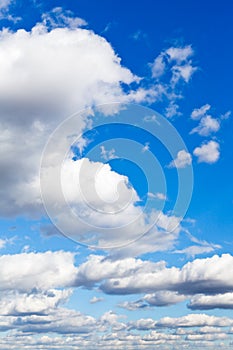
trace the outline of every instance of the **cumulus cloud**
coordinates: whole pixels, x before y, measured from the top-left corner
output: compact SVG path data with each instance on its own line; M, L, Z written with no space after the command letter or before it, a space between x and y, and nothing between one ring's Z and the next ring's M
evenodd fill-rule
M67 252L60 251L52 252L48 251L44 253L26 253L11 255L4 255L0 256L0 291L13 290L24 292L23 291L31 291L33 288L45 290L58 287L70 286L74 283L76 270L74 263L74 254Z
M230 293L211 295L206 295L200 294L196 295L191 299L189 305L188 303L188 308L192 309L193 310L205 310L217 308L224 309L233 309L233 294L232 292Z
M70 296L72 292L71 290L61 290L51 289L44 291L33 289L27 293L20 293L16 291L9 291L0 293L1 297L0 304L0 314L7 316L34 315L40 315L47 314L53 309L66 302Z
M202 144L200 147L196 147L193 152L194 155L198 158L198 162L202 162L211 164L217 162L220 156L219 145L219 143L215 141L212 140L207 143Z
M201 136L207 136L218 131L220 128L220 124L218 120L213 118L209 115L202 117L200 122L198 126L192 129L191 134L196 133L197 133Z
M176 159L175 159L167 166L170 168L175 168L173 167L180 168L184 168L192 163L192 157L190 153L184 150L182 150L178 152L177 155Z
M98 256L93 255L84 263L78 267L76 283L79 285L93 286L97 284L102 291L111 294L121 294L154 293L160 291L169 291L178 292L179 294L192 295L200 293L208 295L231 292L233 288L232 281L229 273L233 257L227 253L221 256L214 255L213 257L204 259L197 259L184 265L182 268L172 267L168 268L163 261L156 263L145 261L139 259L127 258L120 260L113 260Z
M67 13L63 16L60 9L54 9L53 14L65 23L66 28L62 28L58 20L59 28L54 28L52 24L50 29L43 23L39 23L29 31L20 29L15 32L4 29L0 32L0 42L1 64L0 70L1 80L0 84L1 120L1 152L0 157L2 190L1 195L0 208L3 215L13 215L25 213L36 214L41 213L41 202L38 177L41 154L48 137L57 125L71 113L78 111L88 106L115 101L140 101L149 98L150 93L154 96L155 92L149 92L141 88L139 90L129 91L127 95L123 90L121 83L128 85L139 80L131 71L121 65L121 61L108 42L102 37L90 30L72 27L79 24L67 23ZM82 131L86 121L80 119L74 130L77 135ZM46 14L44 21L49 19Z

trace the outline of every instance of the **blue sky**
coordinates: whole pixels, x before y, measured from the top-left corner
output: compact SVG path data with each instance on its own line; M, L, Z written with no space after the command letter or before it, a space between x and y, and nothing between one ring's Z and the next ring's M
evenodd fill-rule
M220 3L193 1L93 1L22 1L0 0L0 103L1 145L0 154L1 174L0 214L0 349L162 349L232 349L233 319L233 249L232 232L233 226L232 107L232 17L233 7L230 1L225 0Z

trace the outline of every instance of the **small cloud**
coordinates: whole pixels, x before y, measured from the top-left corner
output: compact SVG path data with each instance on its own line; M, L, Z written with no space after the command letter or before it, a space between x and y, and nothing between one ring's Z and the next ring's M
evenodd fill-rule
M155 116L157 115L148 115L144 117L143 120L143 121L148 122L156 122L159 126L160 124L157 117Z
M171 118L175 116L180 116L181 114L180 110L179 112L179 108L178 104L174 103L174 101L172 101L166 109L165 112L165 114L167 118Z
M115 150L114 148L110 150L106 150L104 146L100 146L101 152L101 156L104 160L108 161L109 160L118 158L115 154Z
M29 245L25 245L22 249L22 251L20 252L24 253L28 253L30 250L30 246Z
M142 31L141 30L137 30L132 36L131 34L131 38L135 40L136 41L143 40L147 39L147 35Z
M194 54L192 53L194 53L192 48L191 45L188 45L184 47L170 47L170 48L166 50L166 54L169 56L169 60L171 60L175 61L180 64L186 61L188 61L186 60Z
M143 153L150 150L149 146L149 142L146 142L142 149L142 151Z
M4 248L6 244L6 240L2 239L0 239L0 249Z
M220 124L218 120L213 118L209 115L202 117L198 126L191 131L190 134L197 133L201 136L207 136L218 131L220 128Z
M220 154L219 147L219 143L218 143L215 141L208 141L210 142L201 145L201 146L194 149L193 153L198 159L198 163L202 162L211 164L217 162L219 158Z
M207 111L209 111L211 107L209 104L206 104L202 106L202 107L194 109L191 114L191 119L196 120L198 120L205 116Z
M165 194L163 193L158 192L154 194L155 193L148 192L148 197L154 199L165 200L163 201L167 200L167 198Z
M151 65L152 75L153 78L158 78L162 76L165 73L166 65L163 54L160 54L154 61Z
M181 66L177 65L173 66L172 69L173 77L172 75L171 83L175 85L181 80L183 80L187 83L189 82L193 74L197 69L197 67L193 67L191 63L192 62L190 62L186 64Z
M89 302L92 304L94 304L100 302L104 300L104 298L99 297L99 298L95 296L91 299L90 300Z
M16 236L9 238L0 238L0 249L6 248L4 247L9 244L10 245L14 244L14 242L16 238Z
M184 168L192 163L192 158L191 154L184 150L182 150L178 152L176 159L175 159L167 166L170 168Z
M87 25L87 22L81 18L77 17L75 17L72 11L68 11L68 10L64 11L61 7L55 7L52 11L43 14L42 17L43 22L47 27L54 28L59 28L67 27L73 29Z
M228 111L224 114L220 116L221 121L222 120L226 120L230 117L232 112L230 110Z
M195 257L196 255L200 255L202 254L211 252L215 250L216 248L216 246L210 245L201 246L195 245L193 245L186 248L179 250L174 251L174 253L180 254L184 254L188 256L189 257ZM217 248L220 248L218 245Z

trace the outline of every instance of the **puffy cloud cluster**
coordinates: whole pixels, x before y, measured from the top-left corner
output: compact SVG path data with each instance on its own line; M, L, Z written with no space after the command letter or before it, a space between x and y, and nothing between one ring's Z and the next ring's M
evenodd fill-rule
M93 255L89 257L86 262L76 266L73 254L65 252L47 252L43 253L24 253L13 255L2 255L0 261L0 284L1 288L0 317L0 328L1 332L14 331L6 338L1 336L0 349L6 347L6 341L10 350L14 346L22 347L26 343L31 349L50 348L55 345L51 340L56 338L56 347L62 349L77 346L81 348L90 347L104 347L108 349L125 346L129 348L134 346L135 342L142 347L147 346L149 341L150 345L172 346L177 346L181 349L189 347L191 343L198 347L224 340L230 342L233 326L233 319L226 317L220 317L203 314L190 314L179 317L164 317L160 319L145 318L129 321L113 312L108 311L98 318L64 307L72 292L71 288L81 287L90 288L98 285L100 290L109 293L122 294L147 293L135 303L125 302L120 306L132 310L149 307L170 305L190 298L189 309L208 309L216 307L232 307L232 278L229 274L232 266L232 255L215 256L207 259L197 259L186 264L181 268L173 267L167 268L164 262L153 262L139 259L127 258L120 260L114 260L107 257ZM90 303L104 302L100 293L98 298L93 296ZM55 333L53 338L44 334Z
M177 156L169 165L170 168L175 168L173 167L180 168L184 168L192 163L192 157L190 153L184 150L182 150L178 152Z
M89 106L116 101L140 101L147 98L153 91L147 91L142 88L127 93L123 91L122 84L128 85L130 91L130 84L139 80L131 71L121 65L121 61L108 42L102 37L90 30L74 27L67 24L65 28L48 28L44 22L36 25L29 32L21 28L15 32L5 29L0 32L0 52L1 56L0 73L1 77L0 88L1 146L0 158L1 172L0 178L2 185L0 207L2 215L11 215L27 213L32 214L41 214L41 202L38 177L41 155L49 135L59 123L73 113ZM80 118L74 130L78 135L85 125L85 121Z
M211 164L216 162L219 158L220 157L220 153L219 149L220 147L218 142L214 141L210 141L206 143L203 143L200 147L196 147L193 152L194 155L198 158L198 162L202 162Z
M197 71L197 67L193 64L192 59L193 54L194 56L194 51L190 44L185 46L176 47L174 46L170 47L159 54L151 65L152 77L158 81L163 88L163 93L167 98L169 102L168 106L165 109L165 115L170 118L181 115L179 111L179 106L176 102L182 97L182 86L189 83L193 75Z

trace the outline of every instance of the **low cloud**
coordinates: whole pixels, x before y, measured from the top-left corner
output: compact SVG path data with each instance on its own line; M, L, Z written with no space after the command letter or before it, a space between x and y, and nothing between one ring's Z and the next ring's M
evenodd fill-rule
M211 164L217 162L220 156L220 152L219 149L220 147L218 142L214 141L210 141L207 143L205 143L200 146L201 147L196 147L193 152L193 153L197 158L199 163L201 163L202 162Z

